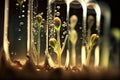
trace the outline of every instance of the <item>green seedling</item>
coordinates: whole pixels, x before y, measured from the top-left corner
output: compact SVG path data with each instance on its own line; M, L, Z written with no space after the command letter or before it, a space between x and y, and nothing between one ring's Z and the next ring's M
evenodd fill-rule
M24 1L25 0L17 0L18 3L20 7L20 11L21 9L21 7Z
M34 48L35 51L36 59L37 59L37 66L39 64L39 58L40 58L40 42L41 42L41 39L40 39L40 32L41 32L42 15L41 14L36 15L35 20L34 20L34 26L36 26L37 27L37 48ZM32 46L35 47L35 46ZM34 45L34 44L33 44Z
M24 0L17 0L17 1L21 6L23 4Z
M90 37L89 41L87 45L87 54L86 65L88 66L90 62L91 52L93 48L97 43L99 39L99 36L96 34L92 34Z
M68 36L67 35L64 41L64 44L61 48L60 39L60 31L61 23L61 19L59 17L55 17L54 20L54 28L56 31L57 35L57 39L53 38L50 38L49 43L52 48L53 48L55 53L57 54L58 64L59 68L61 65L61 56L65 46L66 42Z
M72 54L71 58L72 60L71 59L72 63L72 66L75 66L76 64L76 49L75 51L76 45L77 39L78 39L76 30L74 29L78 21L78 19L76 15L72 15L70 19L70 28L69 39L72 45L72 52L71 50Z

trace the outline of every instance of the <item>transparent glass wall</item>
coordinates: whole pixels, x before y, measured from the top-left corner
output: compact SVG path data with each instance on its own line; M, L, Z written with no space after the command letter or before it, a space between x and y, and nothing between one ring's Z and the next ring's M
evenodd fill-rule
M7 58L8 59L9 59L14 62L18 61L22 64L24 64L27 58L26 59L27 47L27 17L28 1L26 0L5 0L5 9L4 24L4 48Z

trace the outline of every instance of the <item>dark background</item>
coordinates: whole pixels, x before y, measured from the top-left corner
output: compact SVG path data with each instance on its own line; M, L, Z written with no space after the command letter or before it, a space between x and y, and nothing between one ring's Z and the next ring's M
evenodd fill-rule
M102 1L106 3L107 5L108 3L109 8L110 6L112 16L111 19L111 26L109 27L113 28L111 27L116 27L120 28L120 24L119 20L120 18L119 13L120 15L119 8L119 4L118 0L113 1L115 0L95 0L98 1ZM0 47L1 47L3 43L2 44L3 40L3 28L4 24L3 26L4 22L3 24L4 20L4 0L0 0Z

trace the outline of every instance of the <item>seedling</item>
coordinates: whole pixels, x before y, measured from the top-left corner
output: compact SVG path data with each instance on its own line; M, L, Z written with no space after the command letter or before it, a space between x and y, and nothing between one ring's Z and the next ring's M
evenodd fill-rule
M58 64L59 68L61 65L61 56L65 46L67 38L67 35L64 41L64 44L61 48L60 37L60 31L61 23L61 19L59 17L55 17L54 20L54 29L56 30L57 36L57 40L54 38L50 38L49 43L52 48L53 48L55 53L57 54Z
M88 66L90 62L91 52L93 48L97 43L99 39L99 36L96 34L92 34L90 37L90 38L87 45L87 54L86 65Z

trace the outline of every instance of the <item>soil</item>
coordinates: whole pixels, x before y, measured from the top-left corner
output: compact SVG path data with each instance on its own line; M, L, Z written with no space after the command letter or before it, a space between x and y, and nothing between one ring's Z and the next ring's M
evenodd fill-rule
M120 71L118 70L102 68L92 68L84 66L83 66L81 70L76 67L71 68L69 67L62 69L64 68L54 68L50 67L48 63L47 64L47 60L46 63L43 65L45 66L35 66L30 59L29 57L28 60L24 66L19 63L18 61L14 61L14 64L16 65L10 65L8 60L7 62L5 59L4 52L5 51L0 51L0 80L120 80Z

